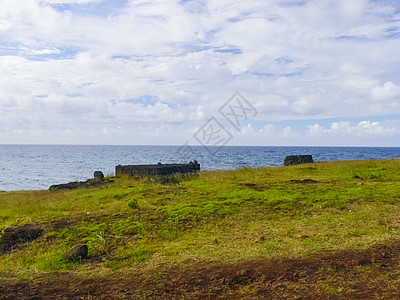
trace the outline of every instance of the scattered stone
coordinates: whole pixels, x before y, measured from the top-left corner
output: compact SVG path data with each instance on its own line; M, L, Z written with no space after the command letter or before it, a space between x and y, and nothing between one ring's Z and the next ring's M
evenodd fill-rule
M27 225L17 227L13 227L5 229L0 239L0 254L4 254L9 252L13 250L17 246L24 243L33 241L41 236L43 232L43 229L35 225L31 224L25 224Z
M312 156L313 155L293 155L289 156L286 156L286 157L283 164L284 164L284 166L294 165L306 163L312 163L314 162Z
M244 270L240 270L239 273L240 276L246 276L246 277L250 276L252 272L250 271L252 270L246 269L242 269Z
M87 257L88 253L88 249L87 245L81 244L82 245L77 245L75 246L64 255L63 258L66 260L74 261L77 260L84 259Z
M262 243L266 240L265 236L262 236L258 238L255 240L255 243Z
M76 189L80 187L80 182L70 182L70 183L55 185L50 186L49 190L53 190L66 189Z
M97 179L90 179L86 181L82 182L70 182L70 183L54 185L50 186L49 190L54 191L56 190L71 189L69 190L81 188L98 187L110 182L114 181L109 179L104 180L104 178L101 180Z
M94 179L101 180L101 181L104 180L104 176L103 172L99 171L95 171L94 174Z

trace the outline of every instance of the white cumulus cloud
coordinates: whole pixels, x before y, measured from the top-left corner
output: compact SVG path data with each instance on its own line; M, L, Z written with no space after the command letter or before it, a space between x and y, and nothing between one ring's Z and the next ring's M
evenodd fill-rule
M396 120L400 111L399 55L400 43L400 22L398 15L400 4L394 1L373 0L245 1L211 0L206 1L148 0L116 1L86 0L1 0L0 6L0 129L6 135L0 136L2 142L13 142L23 129L30 135L45 137L50 125L59 130L68 130L69 142L74 136L73 128L82 128L82 132L76 133L77 139L81 139L85 132L98 138L98 143L106 143L115 128L130 128L135 136L143 124L155 131L167 130L165 124L176 126L175 143L181 143L179 135L189 133L213 115L236 91L240 91L258 111L256 122L260 125L247 128L254 138L248 143L257 143L257 136L266 134L292 138L303 136L314 137L341 135L354 136L381 135L389 138L393 132L392 128L372 121L349 124L338 121L325 128L314 120L329 119L339 120L343 119L372 120L375 115ZM271 123L310 119L307 135L291 123L277 126ZM137 143L149 142L141 135Z
M359 136L394 136L395 134L399 134L399 130L394 127L386 127L377 122L366 121L362 121L355 125L351 125L349 121L343 121L339 122L332 122L330 128L325 128L317 124L309 125L307 129L307 134L311 136L319 137L328 135L361 137Z

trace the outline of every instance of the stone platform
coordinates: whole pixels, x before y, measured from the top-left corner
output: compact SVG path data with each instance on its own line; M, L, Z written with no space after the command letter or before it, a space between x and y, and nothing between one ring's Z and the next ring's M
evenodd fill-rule
M115 173L116 176L126 175L133 176L139 175L140 176L154 176L159 175L164 176L171 175L177 173L185 174L200 171L200 164L196 161L185 164L162 164L160 163L152 165L120 165L116 166Z

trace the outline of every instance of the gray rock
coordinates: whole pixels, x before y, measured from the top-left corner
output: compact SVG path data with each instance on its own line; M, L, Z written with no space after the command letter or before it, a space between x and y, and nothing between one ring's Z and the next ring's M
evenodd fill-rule
M103 172L99 171L95 171L94 174L94 178L99 180L103 180L104 179L104 175Z
M53 190L70 189L76 189L80 187L81 186L80 182L70 182L70 183L54 185L50 186L49 190Z
M290 156L286 156L286 157L283 164L284 164L284 166L294 165L306 163L313 163L313 160L312 155L292 155Z
M43 232L43 229L35 225L31 224L25 224L27 225L17 227L13 227L5 229L0 239L0 254L4 254L9 252L19 245L24 243L33 241L41 236Z
M68 189L73 190L71 189L86 188L98 187L106 184L110 182L113 182L113 180L105 179L100 180L98 179L88 179L87 181L81 182L70 182L70 183L54 185L50 186L49 190L52 191L63 190Z
M87 257L88 253L88 249L87 245L81 244L82 245L77 245L75 246L64 255L63 258L66 260L74 261L77 260L84 259Z

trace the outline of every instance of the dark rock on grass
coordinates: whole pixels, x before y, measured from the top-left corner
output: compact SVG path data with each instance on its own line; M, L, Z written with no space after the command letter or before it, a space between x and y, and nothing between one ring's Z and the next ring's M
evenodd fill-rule
M70 183L55 185L50 186L49 190L53 190L66 189L76 189L80 186L80 182L70 182Z
M103 172L99 171L95 171L94 174L94 179L101 180L105 179L104 178L104 176Z
M311 184L315 183L319 183L320 182L312 179L304 179L302 180L291 180L289 181L295 183L299 184L297 183L302 183L307 184L307 183Z
M290 156L286 156L286 157L283 164L284 164L284 166L294 165L306 163L313 163L313 160L312 155L292 155Z
M27 224L19 227L13 227L5 229L0 239L0 254L4 254L9 252L19 245L24 243L33 241L41 236L43 232L43 229L35 225L31 224Z
M77 245L75 246L64 255L63 258L66 260L74 261L86 258L88 254L88 249L87 245L81 244L82 245Z
M70 182L70 183L54 185L50 186L49 190L52 191L67 189L71 190L74 189L82 188L97 187L101 186L107 183L112 182L112 180L103 180L105 179L100 180L96 178L97 179L90 179L86 181L82 182Z

